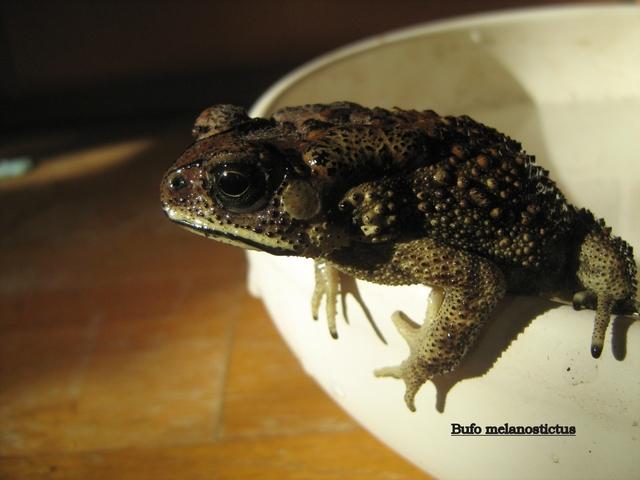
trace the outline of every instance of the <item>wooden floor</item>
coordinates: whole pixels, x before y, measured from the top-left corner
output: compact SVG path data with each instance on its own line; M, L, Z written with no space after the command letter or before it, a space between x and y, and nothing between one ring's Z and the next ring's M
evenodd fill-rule
M61 147L24 178L0 182L0 479L417 479L426 477L368 434L336 406L302 370L273 327L260 302L250 297L245 288L245 262L242 252L187 233L166 220L159 209L158 186L162 173L190 140L172 129L149 136L93 145L72 152Z

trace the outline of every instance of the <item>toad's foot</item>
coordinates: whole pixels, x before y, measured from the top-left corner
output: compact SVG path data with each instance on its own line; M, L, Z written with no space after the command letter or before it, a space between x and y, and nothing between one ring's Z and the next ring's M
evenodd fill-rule
M638 312L637 272L631 247L620 238L612 236L609 229L598 223L585 238L580 248L577 276L585 290L576 293L574 297L574 307L578 308L585 305L596 310L596 315L591 343L591 353L594 358L598 358L601 354L603 347L605 334L612 314L620 304L629 303Z
M409 357L398 366L389 367L385 367L375 370L374 373L377 377L391 377L403 380L405 384L405 402L411 411L415 411L415 397L420 387L432 377L426 365L421 365L421 361L418 350L420 342L420 336L425 328L427 322L421 326L412 321L407 315L400 311L396 311L392 316L392 320L398 331L408 344L410 349ZM434 289L430 296L430 301L434 296Z
M315 286L311 301L312 314L315 321L318 319L320 307L322 299L326 297L326 313L329 332L334 339L338 338L336 322L336 310L337 296L341 296L342 311L344 315L345 322L349 323L346 305L346 297L350 294L362 310L365 316L371 325L375 333L384 344L388 343L375 323L372 316L359 291L354 277L350 275L341 275L339 271L329 263L323 260L316 259L314 264L315 268Z
M475 340L480 329L505 292L504 278L499 269L484 259L467 257L469 268L461 270L457 279L454 268L448 269L455 274L447 278L449 285L442 288L434 288L431 292L427 317L423 325L418 325L401 312L396 312L392 317L394 324L409 346L410 352L408 358L398 366L382 368L375 371L376 376L402 379L406 385L405 402L410 411L415 411L415 397L419 389L427 380L455 369ZM458 285L452 284L454 279Z
M318 320L319 309L322 299L326 297L325 307L328 326L330 334L334 339L338 338L336 323L336 302L339 291L339 272L327 262L321 259L314 260L315 280L315 286L311 302L312 313L314 320Z

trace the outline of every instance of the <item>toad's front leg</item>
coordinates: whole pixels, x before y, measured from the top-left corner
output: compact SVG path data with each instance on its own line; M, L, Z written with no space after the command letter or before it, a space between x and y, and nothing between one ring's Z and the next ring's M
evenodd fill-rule
M326 297L325 302L327 322L330 334L334 339L338 338L336 322L336 302L339 291L340 280L338 271L326 261L321 259L314 260L315 282L315 286L311 302L312 313L314 320L318 320L320 304L323 298Z
M505 283L503 275L497 266L483 258L446 247L438 248L431 241L421 240L422 244L413 246L406 256L404 265L414 264L410 271L419 282L435 286L431 294L426 320L423 325L417 325L401 312L396 312L392 318L398 330L409 345L410 355L399 366L381 368L374 373L378 376L386 376L402 379L406 385L405 401L410 411L415 411L414 398L420 387L432 377L449 372L458 365L477 337L480 329L505 293ZM414 254L420 252L419 258Z

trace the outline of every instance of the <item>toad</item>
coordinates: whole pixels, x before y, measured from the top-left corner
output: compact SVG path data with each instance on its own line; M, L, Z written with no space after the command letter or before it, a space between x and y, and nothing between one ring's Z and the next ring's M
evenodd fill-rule
M427 317L421 325L398 311L391 318L411 351L401 364L375 370L375 376L401 378L406 386L405 401L410 410L415 410L414 397L426 380L456 369L505 293L572 295L574 307L596 310L590 349L594 358L600 356L611 313L638 313L636 268L631 247L588 210L571 205L547 173L517 141L466 116L441 116L432 111L368 108L347 101L283 108L268 118L250 118L243 108L220 104L203 111L194 124L195 141L166 173L161 185L161 205L169 219L194 232L225 243L275 254L307 257L315 260L316 285L311 304L314 318L324 297L330 335L337 337L336 318L337 272L386 285L423 284L431 287Z

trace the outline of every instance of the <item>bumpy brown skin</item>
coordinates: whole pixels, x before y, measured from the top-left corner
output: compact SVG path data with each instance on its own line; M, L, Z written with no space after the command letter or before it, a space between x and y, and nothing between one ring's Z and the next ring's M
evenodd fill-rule
M312 307L316 315L321 297L326 296L329 327L335 337L335 269L365 280L386 284L425 284L433 287L428 320L419 326L399 312L392 318L412 352L401 365L377 370L376 375L402 378L407 386L405 400L411 411L418 388L433 376L449 372L460 363L482 326L506 292L573 292L575 308L592 308L597 311L591 352L598 357L611 312L638 311L636 269L631 248L588 212L571 206L545 171L510 138L465 116L442 117L431 111L369 109L346 101L281 109L270 119L250 119L241 108L222 104L201 113L194 128L195 142L166 174L161 189L163 207L169 218L198 233L243 247L260 249L274 254L304 256L316 259L317 285Z

